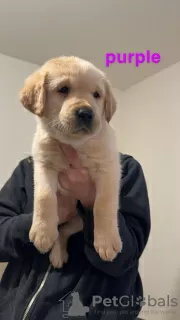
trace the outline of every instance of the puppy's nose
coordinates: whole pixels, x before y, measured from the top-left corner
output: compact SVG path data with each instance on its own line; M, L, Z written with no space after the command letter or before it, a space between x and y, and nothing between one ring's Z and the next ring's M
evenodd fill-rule
M76 111L76 114L79 121L83 122L85 125L89 126L91 123L94 117L94 114L92 109L88 107L82 107L80 108Z

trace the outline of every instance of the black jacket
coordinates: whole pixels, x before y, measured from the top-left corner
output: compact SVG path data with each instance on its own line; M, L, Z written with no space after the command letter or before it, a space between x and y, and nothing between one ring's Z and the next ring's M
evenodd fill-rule
M53 269L49 264L48 254L41 255L29 241L28 235L32 221L33 203L33 163L30 157L21 161L0 192L0 262L9 262L0 284L0 320L38 320L85 319L85 317L68 317L68 312L72 303L73 295L78 296L82 306L88 307L86 317L93 320L100 319L134 319L140 310L140 299L143 295L142 283L138 271L139 260L147 243L150 231L150 214L149 203L145 179L141 166L133 157L126 155L120 155L122 158L123 172L121 194L121 211L119 215L119 229L123 244L123 250L113 262L105 262L100 259L93 246L93 215L78 203L77 210L84 220L84 230L72 236L69 241L68 249L70 258L67 264L60 270Z

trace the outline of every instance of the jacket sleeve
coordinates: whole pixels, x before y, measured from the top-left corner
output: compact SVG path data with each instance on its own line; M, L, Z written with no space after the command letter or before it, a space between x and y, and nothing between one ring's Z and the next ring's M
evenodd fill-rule
M11 258L21 258L27 251L27 246L31 247L32 245L29 240L29 236L28 236L32 221L32 213L24 214L24 210L26 202L25 181L24 168L23 163L23 159L15 169L11 176L0 191L0 262L9 262Z
M123 172L121 187L121 192L120 196L121 202L121 207L118 213L118 218L119 232L122 240L123 246L121 253L119 253L113 262L106 262L102 260L96 252L93 245L93 213L83 208L80 202L78 202L77 209L84 222L85 252L86 255L91 264L95 267L109 275L115 277L120 277L129 269L138 264L138 261L144 250L148 240L151 226L150 217L150 211L148 195L144 174L141 166L133 157L129 157L122 162Z

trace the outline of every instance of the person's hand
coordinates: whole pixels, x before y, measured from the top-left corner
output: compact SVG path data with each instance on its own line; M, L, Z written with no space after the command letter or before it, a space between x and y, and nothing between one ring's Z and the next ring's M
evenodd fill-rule
M76 208L77 200L70 194L62 194L62 193L58 191L57 194L57 198L58 214L59 220L58 224L60 225L67 222L77 215Z
M71 166L65 171L60 173L59 176L59 181L62 187L66 190L71 194L73 198L80 201L83 206L92 209L94 205L95 197L95 186L90 177L87 169L83 167L82 166L79 158L76 152L71 146L65 145L63 143L62 147L63 151L69 162Z

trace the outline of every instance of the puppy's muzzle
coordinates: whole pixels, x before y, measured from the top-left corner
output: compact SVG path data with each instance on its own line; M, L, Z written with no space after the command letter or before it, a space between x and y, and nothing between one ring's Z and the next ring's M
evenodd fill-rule
M92 109L91 108L86 106L83 106L81 107L76 110L76 114L77 124L81 129L81 127L84 128L91 129L93 122L94 117L94 113Z

